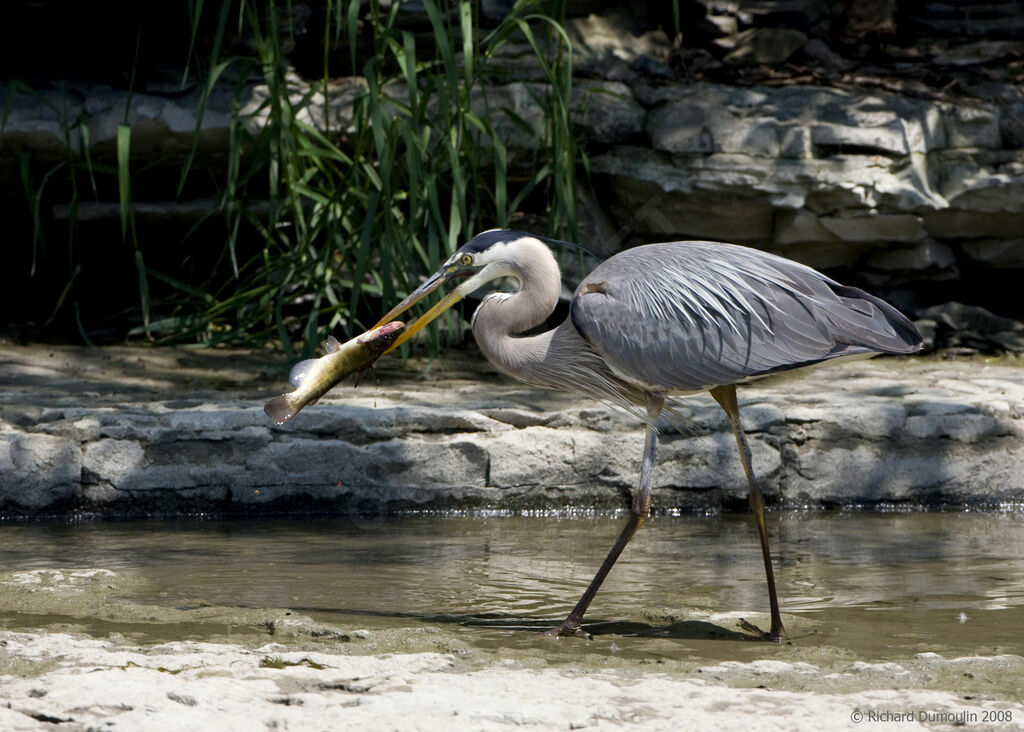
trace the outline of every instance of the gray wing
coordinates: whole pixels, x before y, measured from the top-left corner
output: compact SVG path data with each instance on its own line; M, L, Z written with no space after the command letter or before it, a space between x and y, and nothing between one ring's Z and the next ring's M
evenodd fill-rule
M872 352L909 353L921 349L921 336L910 321L889 304L858 289L843 286L802 264L746 247L710 242L680 242L642 246L622 252L599 265L578 287L570 307L573 325L619 376L650 389L700 390L838 357Z

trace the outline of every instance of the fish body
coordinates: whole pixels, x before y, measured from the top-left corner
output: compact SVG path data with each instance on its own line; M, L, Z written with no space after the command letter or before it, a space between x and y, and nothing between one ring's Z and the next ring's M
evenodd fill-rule
M305 360L295 365L290 372L289 381L297 390L271 399L265 404L264 411L277 424L283 424L293 417L306 405L314 403L349 374L361 372L373 364L395 340L404 328L404 323L395 321L378 327L342 344L330 335L325 344L326 353L323 357Z

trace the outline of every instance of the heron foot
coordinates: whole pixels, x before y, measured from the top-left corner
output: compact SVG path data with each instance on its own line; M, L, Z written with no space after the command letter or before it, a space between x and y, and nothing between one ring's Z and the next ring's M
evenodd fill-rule
M571 623L568 620L561 625L543 632L542 636L555 638L564 637L578 637L587 640L593 640L592 634L586 631L577 623Z
M744 630L753 634L763 640L780 644L789 637L781 623L779 624L778 628L774 628L769 632L763 631L757 626L741 618L737 625Z

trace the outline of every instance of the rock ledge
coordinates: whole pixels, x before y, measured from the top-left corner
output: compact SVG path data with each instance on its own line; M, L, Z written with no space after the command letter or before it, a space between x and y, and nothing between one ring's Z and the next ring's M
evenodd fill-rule
M636 479L643 434L631 418L599 404L513 384L488 372L481 360L453 360L426 373L415 363L381 372L355 390L344 384L282 428L272 425L261 409L265 400L285 387L283 379L262 375L284 361L266 354L176 349L2 347L0 361L8 385L0 397L0 511L7 517L92 513L102 515L251 514L293 511L381 513L401 511L623 509ZM1024 502L1024 370L1014 358L957 361L911 358L853 362L750 385L740 389L742 417L752 442L755 466L773 505L794 508L897 504L909 506L997 506ZM656 510L744 510L746 486L725 417L709 398L691 397L682 402L660 439L654 496Z

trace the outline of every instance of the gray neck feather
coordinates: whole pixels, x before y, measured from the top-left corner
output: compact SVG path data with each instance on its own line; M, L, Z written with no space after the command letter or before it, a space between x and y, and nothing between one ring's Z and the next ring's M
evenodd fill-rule
M544 322L554 309L561 289L561 275L555 258L546 246L535 240L521 243L514 269L520 288L512 293L495 293L486 297L477 309L473 323L474 337L483 354L500 371L522 382L555 389L580 392L634 411L644 400L643 392L617 379L604 361L582 337L568 318L554 329L532 336L518 335Z
M536 240L526 240L517 243L516 261L513 274L519 282L519 288L513 293L494 293L484 298L476 312L473 323L473 333L479 347L489 361L502 372L525 382L548 385L542 376L555 330L524 338L518 335L542 323L555 308L561 286L561 275L557 262L548 248Z

